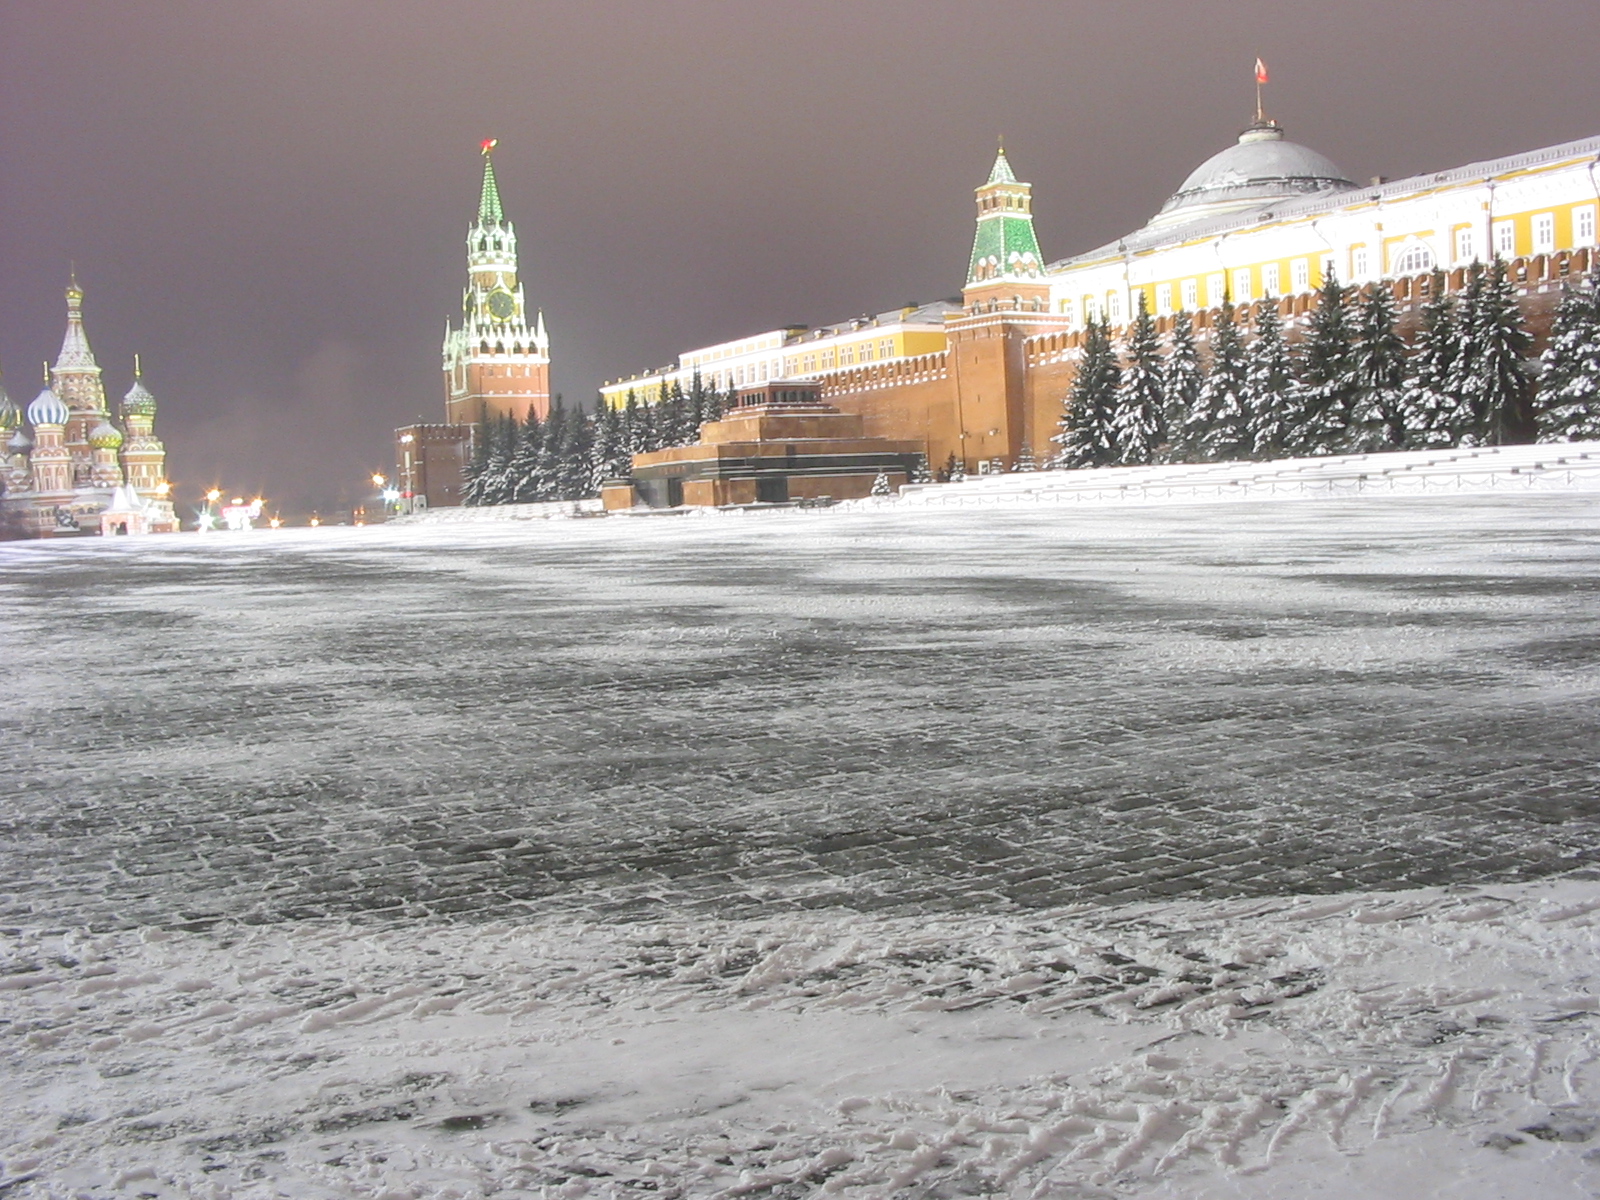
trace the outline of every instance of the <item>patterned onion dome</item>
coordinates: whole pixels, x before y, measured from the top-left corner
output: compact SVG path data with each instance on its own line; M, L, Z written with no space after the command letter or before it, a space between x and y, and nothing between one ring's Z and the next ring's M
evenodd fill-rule
M89 432L88 441L92 448L101 449L115 449L121 447L124 439L122 433L107 420L103 419Z
M152 393L143 385L142 380L136 378L134 383L123 399L123 411L129 415L153 417L156 411L156 402Z
M28 420L33 426L48 425L65 426L69 419L70 415L67 405L49 388L45 387L31 403L27 411Z
M21 413L2 387L0 387L0 433L6 433L19 427L21 423Z

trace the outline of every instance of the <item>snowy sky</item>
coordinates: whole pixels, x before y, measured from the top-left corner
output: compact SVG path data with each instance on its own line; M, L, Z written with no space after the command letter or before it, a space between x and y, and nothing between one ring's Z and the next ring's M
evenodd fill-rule
M1105 4L1019 0L1003 9L944 0L794 5L587 0L583 3L268 0L244 6L173 0L107 5L78 0L14 0L0 8L0 352L8 387L25 400L59 344L66 263L77 260L92 338L115 396L128 388L132 353L142 351L180 487L264 491L285 504L327 504L386 463L393 424L443 412L437 352L445 318L458 310L463 236L475 202L478 139L497 135L503 196L522 237L524 277L551 324L557 389L587 402L601 380L669 361L679 350L785 323L820 323L957 291L970 238L971 197L1002 131L1019 175L1036 183L1040 241L1051 258L1086 248L1141 224L1197 162L1229 142L1252 109L1251 64L1259 53L1273 70L1268 109L1357 179L1429 170L1593 134L1600 87L1585 54L1600 29L1600 10L1586 0L1545 0L1536 10L1487 3Z

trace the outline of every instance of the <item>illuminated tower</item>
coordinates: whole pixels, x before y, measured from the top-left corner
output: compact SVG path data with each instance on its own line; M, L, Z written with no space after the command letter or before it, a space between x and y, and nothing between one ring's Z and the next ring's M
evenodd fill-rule
M522 420L531 411L543 418L549 410L549 345L541 311L530 326L526 315L524 291L517 277L516 237L513 225L504 218L491 156L496 140L483 142L484 172L477 220L467 237L469 280L463 294L463 323L460 329L447 328L442 352L447 394L447 421L452 424L473 424L490 417L509 416Z
M952 450L970 473L985 461L1015 465L1025 445L1040 446L1044 434L1026 429L1027 338L1068 327L1063 317L1049 313L1050 291L1033 225L1030 184L1017 180L1002 147L984 184L976 188L977 222L961 315L947 320L951 376L955 384L958 427L955 446L929 445L936 463Z
M135 356L135 381L121 403L126 435L122 448L122 464L128 485L146 502L165 498L168 491L165 480L164 445L155 435L153 429L156 407L155 398L143 383L139 360Z
M64 427L63 442L71 460L72 483L87 486L102 486L95 480L94 453L89 434L109 417L98 365L90 348L84 328L81 309L83 294L74 273L66 291L68 323L61 350L52 372L52 390L68 410L69 415Z

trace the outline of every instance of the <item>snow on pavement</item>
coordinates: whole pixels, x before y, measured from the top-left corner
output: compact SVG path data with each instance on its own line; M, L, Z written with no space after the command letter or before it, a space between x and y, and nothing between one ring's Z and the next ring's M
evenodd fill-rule
M421 923L377 929L334 921L182 932L25 934L6 936L6 1194L241 1197L716 1196L1590 1196L1600 1184L1600 991L1595 990L1600 884L1552 883L1310 898L1089 907L1012 917L907 918L837 912L752 921Z
M1600 845L1600 567L1593 496L1487 496L1135 511L847 513L316 531L0 546L0 596L8 626L0 708L7 786L0 817L0 1197L766 1196L1569 1197L1600 1195L1600 994L1594 975Z

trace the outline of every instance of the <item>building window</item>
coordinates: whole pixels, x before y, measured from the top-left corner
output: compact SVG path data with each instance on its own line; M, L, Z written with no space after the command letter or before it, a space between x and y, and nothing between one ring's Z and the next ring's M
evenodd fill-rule
M879 342L878 350L880 358L887 359L894 356L894 345L892 339L884 339Z
M1476 256L1475 241L1471 227L1461 227L1455 231L1455 261L1459 264L1470 263Z
M1064 299L1060 301L1060 312L1065 318L1068 325L1073 326L1077 325L1074 301L1070 299Z
M1207 305L1213 307L1221 304L1226 290L1225 277L1223 273L1219 272L1208 276L1207 283Z
M1273 297L1281 295L1280 264L1266 264L1262 269L1262 291L1263 297Z
M1114 291L1107 294L1107 312L1109 320L1113 323L1120 323L1123 319L1123 308L1122 297L1120 293Z
M1393 265L1392 273L1398 275L1415 274L1431 270L1434 266L1434 256L1427 246L1416 240L1398 249Z
M1198 295L1198 279L1187 279L1182 282L1182 302L1184 309L1191 312L1197 310L1199 306Z
M1493 243L1496 256L1511 257L1515 255L1515 223L1510 220L1493 222Z
M839 361L841 366L853 365L854 361L854 348L849 346L841 348L839 352Z
M1358 246L1351 249L1351 281L1359 281L1366 278L1369 272L1369 258L1368 249L1364 246Z
M1291 265L1291 279L1294 292L1301 293L1310 290L1310 264L1309 259L1301 258L1293 261Z
M1249 302L1252 298L1252 274L1250 268L1241 268L1235 270L1233 274L1233 288L1232 299L1236 302Z
M1575 246L1593 246L1596 236L1596 209L1593 204L1575 209L1573 213L1573 240Z
M1555 250L1555 218L1553 213L1542 213L1535 216L1532 223L1534 253L1549 253Z
M1155 293L1157 315L1165 316L1172 312L1172 286L1169 282L1157 285Z
M1085 322L1093 322L1098 319L1099 311L1098 306L1095 300L1092 296L1084 296L1083 303L1084 318Z

